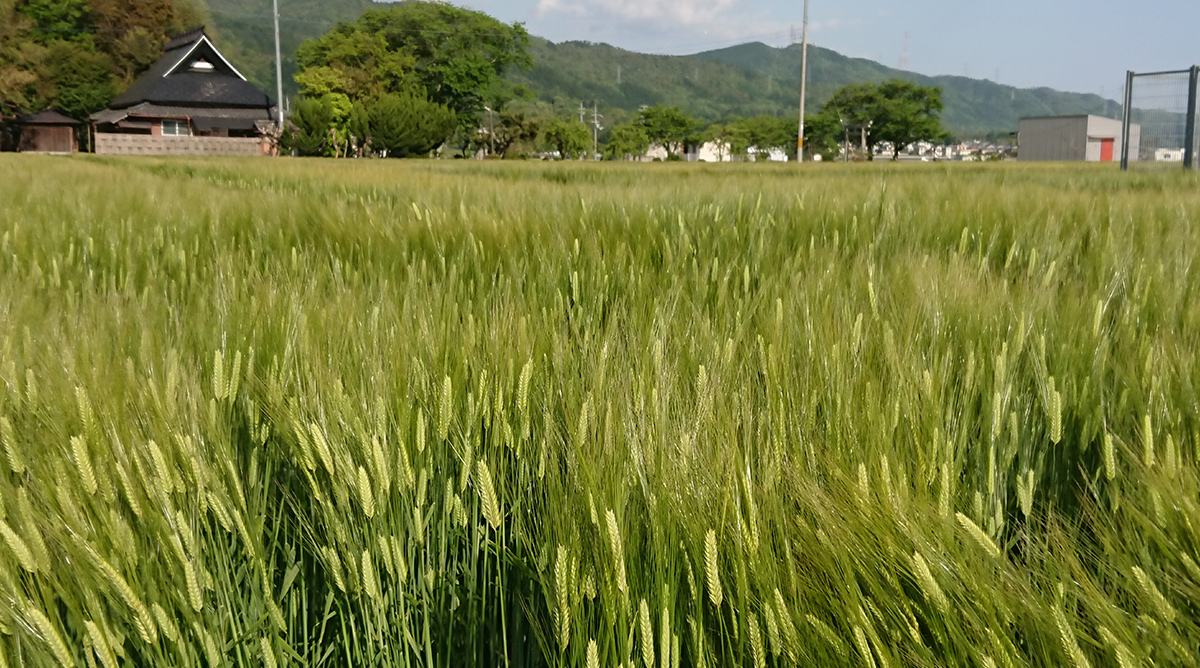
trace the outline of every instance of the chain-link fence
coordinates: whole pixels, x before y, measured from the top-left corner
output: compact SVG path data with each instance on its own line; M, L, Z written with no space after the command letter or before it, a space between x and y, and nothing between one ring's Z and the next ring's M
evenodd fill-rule
M1186 70L1146 73L1128 72L1126 78L1121 156L1122 168L1176 167L1195 168L1199 135L1197 131L1197 86L1200 81L1200 65Z

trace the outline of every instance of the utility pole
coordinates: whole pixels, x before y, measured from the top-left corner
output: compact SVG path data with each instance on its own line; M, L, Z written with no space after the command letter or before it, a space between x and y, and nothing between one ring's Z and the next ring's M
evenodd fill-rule
M804 12L802 32L802 65L800 95L799 118L799 130L797 148L797 161L801 163L804 161L803 150L805 123L805 110L807 63L807 48L808 42L807 38L808 26L808 0L804 1Z
M279 131L282 133L284 125L283 102L281 58L279 19L278 0L273 1L276 73L277 79L277 110Z
M599 124L599 119L603 117L598 114L598 104L594 100L593 119L593 160L598 152L598 133L601 128Z

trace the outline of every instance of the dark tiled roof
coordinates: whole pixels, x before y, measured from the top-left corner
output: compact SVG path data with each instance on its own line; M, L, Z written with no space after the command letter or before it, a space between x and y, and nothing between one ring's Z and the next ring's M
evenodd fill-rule
M189 46L197 41L206 35L204 26L200 26L188 31L171 37L168 42L164 47L164 51L169 51L184 46Z
M91 120L100 123L116 123L130 116L160 118L225 119L255 121L272 119L270 109L264 107L254 108L221 108L159 105L150 103L143 103L128 108L115 110L105 110L92 115Z
M80 122L53 110L45 110L35 113L17 118L15 122L20 125L80 125Z
M269 97L244 79L211 44L201 28L172 39L161 57L127 90L112 101L110 109L124 109L146 102L161 105L260 108L268 108L273 104ZM202 60L212 66L211 71L192 71L192 63Z

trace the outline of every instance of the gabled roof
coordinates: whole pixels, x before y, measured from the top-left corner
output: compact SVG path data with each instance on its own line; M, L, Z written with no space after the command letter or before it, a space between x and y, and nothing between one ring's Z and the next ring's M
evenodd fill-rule
M165 105L228 107L270 108L273 104L270 98L252 84L217 50L201 27L173 38L165 45L163 55L123 93L115 98L110 105L110 109L122 109L142 103Z
M20 125L66 125L75 126L80 125L80 122L53 110L44 110L39 112L19 117L14 121Z

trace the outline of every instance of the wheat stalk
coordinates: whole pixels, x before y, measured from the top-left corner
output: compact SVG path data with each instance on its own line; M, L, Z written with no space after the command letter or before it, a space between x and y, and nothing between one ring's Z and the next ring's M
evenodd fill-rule
M117 659L106 636L100 628L91 620L85 622L85 628L91 643L93 649L104 668L118 668Z
M766 660L760 628L757 616L752 611L747 616L748 633L753 661L755 668L765 668L766 664Z
M856 625L853 629L853 633L856 644L863 658L864 664L867 668L877 668L871 650L868 640L861 627Z
M1099 630L1102 639L1113 648L1114 653L1119 668L1135 668L1138 664L1136 658L1132 653L1108 628L1101 626Z
M586 668L600 668L600 663L597 644L595 639L590 639L586 651Z
M569 574L570 568L567 548L560 544L557 550L557 558L555 564L555 581L558 607L559 635L559 645L560 651L565 652L570 641L571 611L569 599Z
M499 529L502 520L501 511L492 480L490 472L484 460L480 459L477 463L476 468L477 485L480 498L482 514L490 526L495 530Z
M1111 482L1115 479L1117 473L1115 451L1112 434L1105 433L1103 440L1103 458L1106 478Z
M1060 635L1060 639L1065 653L1076 668L1091 668L1091 664L1083 653L1078 644L1074 634L1066 617L1061 609L1054 607L1052 613Z
M678 661L678 651L672 652L673 636L671 629L668 607L664 605L662 610L662 614L660 628L660 651L661 649L660 664L661 668L671 668L672 660ZM665 586L663 594L667 593Z
M1001 554L1000 549L984 531L977 524L964 514L960 512L955 514L957 521L962 527L975 541L975 542L994 558L999 558Z
M1152 579L1139 566L1133 566L1132 571L1134 578L1151 605L1163 620L1169 624L1173 623L1177 614L1175 609L1155 585Z
M56 628L40 609L30 606L25 609L26 616L34 628L41 634L41 638L46 644L60 664L65 668L72 668L75 664L66 644Z
M357 489L363 513L368 518L373 518L375 514L375 504L370 481L368 474L364 467L359 466L357 477Z
M640 602L639 609L640 633L640 643L644 668L655 668L655 657L653 631L649 608L647 601L644 597Z
M1143 414L1142 425L1143 459L1144 465L1148 468L1153 467L1155 460L1154 437L1149 413Z
M163 635L174 643L179 643L179 632L177 627L164 608L156 602L151 605L151 610L160 630L162 631Z
M705 565L707 586L710 601L714 607L720 608L723 600L723 591L719 576L717 543L715 530L709 528L705 538Z
M188 595L189 601L194 611L198 612L202 610L203 606L203 598L201 589L198 580L195 567L192 561L184 561L183 565L185 577L186 588Z
M17 558L18 563L27 571L31 573L36 573L39 569L38 564L34 557L33 553L19 535L5 522L0 519L0 533L6 543Z
M19 449L10 420L6 417L0 417L0 440L2 440L10 469L14 474L19 475L23 474L25 470L25 464Z
M262 659L264 668L277 668L277 664L275 655L269 638L265 636L260 636L260 652Z
M919 583L929 602L943 614L948 612L949 603L929 568L927 563L919 552L914 552L912 556L913 567Z
M376 571L372 559L370 550L367 549L362 552L361 561L362 577L365 591L369 597L377 603L382 603L382 594L379 586Z
M616 574L616 582L618 590L625 594L627 590L626 575L622 543L620 534L615 514L612 509L608 509L606 513L606 520L608 531L610 549L613 557Z
M445 442L447 437L451 419L452 399L452 382L450 376L446 375L443 380L439 404L439 412L437 420L437 437L440 442Z

